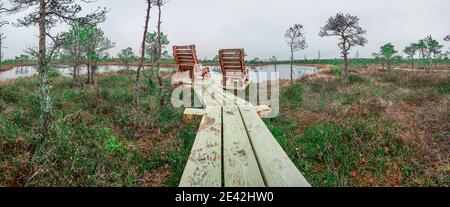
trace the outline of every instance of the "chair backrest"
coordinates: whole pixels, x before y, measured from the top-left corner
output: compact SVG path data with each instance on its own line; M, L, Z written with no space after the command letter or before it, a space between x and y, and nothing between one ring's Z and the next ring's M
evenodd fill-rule
M220 65L222 69L222 72L225 73L228 71L235 72L244 72L245 68L244 55L244 49L222 49L220 50L219 51L219 59Z
M191 45L187 46L173 46L173 55L175 59L177 65L192 65L199 64L199 61L197 57L195 45Z

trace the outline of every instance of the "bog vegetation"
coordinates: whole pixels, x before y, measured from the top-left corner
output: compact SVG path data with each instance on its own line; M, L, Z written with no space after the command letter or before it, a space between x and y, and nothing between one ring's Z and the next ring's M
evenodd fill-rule
M99 25L107 20L108 8L101 8L83 16L81 12L86 1L78 0L55 1L35 0L10 0L9 8L0 2L1 13L9 15L22 14L26 17L18 20L14 26L39 27L39 45L10 60L0 60L0 71L19 65L34 65L39 73L36 77L19 79L0 83L0 186L174 186L178 184L194 140L198 123L186 124L181 123L183 110L168 105L171 91L170 74L161 71L162 65L173 66L174 61L167 50L171 40L162 30L162 15L166 0L143 0L146 4L144 27L138 55L130 47L122 48L119 54L111 55L107 52L116 44L106 36ZM298 80L291 79L282 85L281 113L277 118L265 121L271 131L297 166L313 186L449 186L450 145L449 140L450 60L441 41L450 41L450 36L438 38L429 35L401 49L390 43L380 45L380 51L373 54L373 58L359 58L359 52L352 58L352 49L366 45L368 40L357 16L337 12L318 32L321 37L338 36L342 59L321 59L319 50L316 58L296 60L293 54L307 48L308 43L304 36L304 28L300 23L289 27L284 36L290 52L290 60L278 60L275 56L265 59L256 58L247 60L247 64L290 64L292 69L294 64L314 64L320 69L318 74ZM124 69L116 73L97 74L98 66L104 64L118 64ZM72 77L61 76L55 70L62 65L70 66ZM69 26L68 31L52 34L50 29L62 24ZM156 13L157 25L148 24L152 12ZM200 60L204 64L218 64L216 58ZM0 32L0 50L7 36ZM87 75L79 74L82 67L87 67ZM10 23L0 20L0 28ZM138 67L137 71L131 69L132 65Z

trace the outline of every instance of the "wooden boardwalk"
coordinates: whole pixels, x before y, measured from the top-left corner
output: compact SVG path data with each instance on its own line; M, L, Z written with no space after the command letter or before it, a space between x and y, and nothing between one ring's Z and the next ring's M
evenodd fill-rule
M204 107L200 109L186 109L184 119L187 123L196 116L203 116L194 144L179 185L181 187L307 187L311 186L292 162L265 125L261 117L270 112L270 108L263 106L256 106L225 91L220 87L215 85L213 80L195 82L193 86L196 96Z

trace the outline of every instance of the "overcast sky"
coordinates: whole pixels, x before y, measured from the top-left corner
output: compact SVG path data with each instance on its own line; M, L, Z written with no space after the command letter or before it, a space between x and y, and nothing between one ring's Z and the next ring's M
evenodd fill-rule
M320 49L322 58L332 58L340 56L336 38L332 37L321 38L317 35L319 31L329 17L339 12L349 13L360 17L360 25L369 32L367 34L369 42L365 48L356 48L351 51L351 56L355 56L357 49L361 57L369 57L373 52L377 52L381 44L392 42L399 51L409 43L430 34L441 42L445 35L450 33L450 0L309 0L170 0L163 9L163 20L162 31L167 33L172 45L196 44L200 59L214 57L220 48L245 48L246 52L250 58L256 57L265 58L275 55L280 59L288 59L289 51L284 39L284 33L289 26L298 23L305 27L306 39L309 46L306 50L296 53L296 58L303 59L306 55L308 59L316 58ZM137 54L142 36L145 11L145 0L98 0L98 2L85 7L85 11L91 11L99 5L110 9L107 21L100 25L104 30L107 36L117 44L116 48L111 50L110 54L115 56L121 49L131 46ZM37 45L37 28L18 28L8 25L1 29L6 36L4 54L5 58L12 58L22 53L27 46ZM150 29L155 31L156 23L155 14L157 10L153 8ZM2 19L13 21L18 18L19 14L14 16L3 15ZM65 26L57 29L64 30ZM447 42L446 49L450 48Z

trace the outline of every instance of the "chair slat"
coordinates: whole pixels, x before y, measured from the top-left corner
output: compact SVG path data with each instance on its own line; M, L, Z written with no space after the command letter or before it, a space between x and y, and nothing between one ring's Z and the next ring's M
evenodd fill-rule
M240 81L242 85L246 85L248 82L248 76L247 72L245 68L244 56L244 50L242 49L222 49L220 50L219 51L219 59L220 65L222 69L222 73L223 77L222 84L224 88L227 88L227 77L230 75L227 75L228 71L233 71L233 72L237 70L241 72L240 74L236 74L233 76L238 76L238 75L242 76Z

